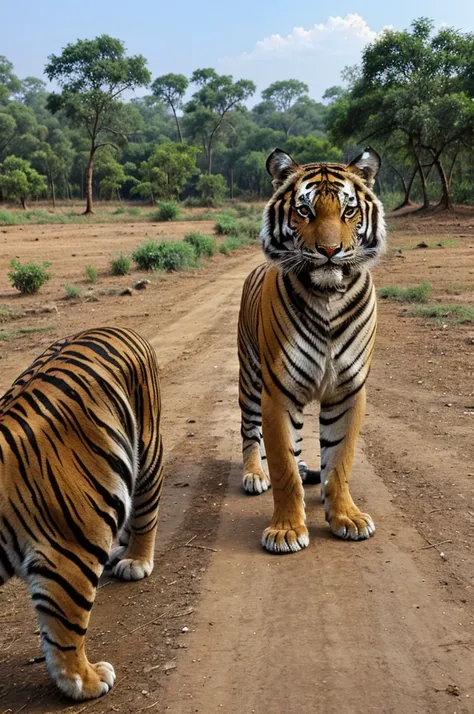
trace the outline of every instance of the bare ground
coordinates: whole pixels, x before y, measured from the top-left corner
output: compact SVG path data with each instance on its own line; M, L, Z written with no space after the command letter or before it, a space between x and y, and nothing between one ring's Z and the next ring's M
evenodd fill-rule
M311 540L309 549L288 557L271 556L259 548L259 537L271 514L271 493L252 499L240 491L240 449L235 334L240 291L245 276L262 258L252 247L230 257L218 256L200 271L154 279L146 291L123 297L106 293L106 289L129 286L141 275L114 279L102 276L94 290L98 302L62 301L64 282L78 282L86 262L105 271L110 253L131 249L148 234L179 239L187 230L210 230L202 222L153 227L147 225L15 227L0 235L0 303L22 310L54 302L59 312L25 316L2 327L52 327L55 331L14 337L0 344L0 390L50 341L88 325L115 324L132 326L153 342L161 364L167 457L166 480L154 574L142 583L103 582L93 612L88 641L90 658L112 660L118 676L115 688L104 700L74 705L58 696L41 662L29 663L41 655L34 617L23 586L14 580L0 591L0 713L144 712L265 714L270 711L384 714L462 714L474 711L474 443L474 327L438 324L407 316L405 305L381 301L377 351L370 380L367 414L354 468L354 499L376 518L377 534L362 544L339 541L329 535L316 486L306 488ZM435 300L472 304L474 281L474 219L463 214L419 219L404 217L393 221L389 252L374 275L378 286L432 283ZM5 277L9 261L16 253L20 258L52 260L55 277L35 298L16 298ZM305 452L312 466L318 466L317 409L312 407L307 416ZM434 247L417 250L420 239Z

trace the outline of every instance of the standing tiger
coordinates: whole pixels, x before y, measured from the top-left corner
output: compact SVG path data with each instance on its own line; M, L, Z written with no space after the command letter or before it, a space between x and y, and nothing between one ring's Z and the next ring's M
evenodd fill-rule
M0 584L15 574L27 582L40 624L41 642L50 674L64 693L75 699L89 699L107 693L116 679L113 667L108 662L89 663L85 653L85 638L98 582L105 565L116 576L125 580L139 580L152 572L159 503L163 483L160 420L160 391L156 356L152 347L133 330L116 328L90 329L55 343L22 374L0 401ZM112 550L113 541L118 534L121 545Z
M356 442L365 406L365 384L369 371L376 331L376 297L369 270L384 249L385 231L383 208L371 189L380 166L380 156L369 148L349 165L316 163L300 166L286 153L277 148L266 161L276 191L264 210L261 238L267 263L253 270L244 283L238 326L240 374L239 400L242 414L244 489L250 493L261 493L273 486L274 516L262 535L262 544L267 550L279 553L298 551L310 544L306 524L302 481L310 474L314 482L316 472L310 472L304 462L299 460L304 407L316 399L320 404L321 487L327 521L333 533L340 537L355 540L369 538L376 531L372 518L358 509L351 497L348 486ZM262 471L263 435L270 478Z

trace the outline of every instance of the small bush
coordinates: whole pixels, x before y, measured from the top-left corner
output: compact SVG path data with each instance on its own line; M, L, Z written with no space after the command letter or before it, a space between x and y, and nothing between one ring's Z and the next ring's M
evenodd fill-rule
M22 294L31 294L36 293L45 282L51 277L47 270L51 263L45 262L41 264L31 263L22 264L17 260L13 259L10 264L12 269L8 274L11 285Z
M187 242L164 242L159 245L162 261L162 265L163 269L169 272L173 272L196 266L197 260L197 252L194 246Z
M0 210L0 225L15 225L23 222L18 215L7 210Z
M217 235L228 235L236 229L236 222L234 217L228 214L222 214L217 216L215 226L215 231Z
M197 185L197 192L199 193L201 205L210 207L219 205L225 198L228 192L228 187L225 178L220 174L214 174L210 175L202 174L199 178Z
M119 255L111 259L111 274L115 276L126 275L130 272L131 262L130 258L127 254L120 253Z
M172 201L165 202L158 202L158 210L152 214L152 220L161 222L168 221L177 220L180 213L180 209L177 203Z
M160 244L154 240L149 240L137 247L132 256L134 261L141 270L158 270L163 268L162 261L162 253L160 249Z
M428 283L421 283L423 284L411 286L407 288L401 288L397 286L390 286L382 288L377 291L379 297L386 299L391 299L400 302L414 302L421 303L426 302L431 292L431 285Z
M244 218L239 220L235 223L235 227L230 232L230 236L244 236L251 240L255 240L259 237L261 229L261 221L251 218Z
M96 283L97 281L97 271L94 267L90 265L86 265L85 270L85 272L88 278L91 283Z
M71 284L66 284L65 287L66 295L66 299L76 299L80 297L81 297L81 291L78 287Z
M207 236L198 232L193 232L185 235L184 240L195 248L198 257L204 256L206 257L210 257L214 255L216 251L216 243L214 238L210 236Z
M222 243L219 247L219 251L227 256L231 251L232 252L249 243L249 240L244 236L228 236Z
M115 215L120 215L125 213L126 211L126 210L123 206L119 206L114 210L112 214Z
M139 207L135 206L127 209L127 213L132 216L137 216L141 215L141 211Z

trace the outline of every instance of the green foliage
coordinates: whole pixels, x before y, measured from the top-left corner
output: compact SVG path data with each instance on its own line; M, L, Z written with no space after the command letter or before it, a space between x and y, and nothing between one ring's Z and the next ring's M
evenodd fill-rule
M169 241L171 242L163 242L159 245L162 262L162 269L171 272L178 271L195 266L197 261L197 252L194 246L187 242Z
M414 306L410 308L408 313L410 316L423 317L429 319L434 319L439 324L443 323L466 324L474 324L474 307L467 305L441 304L431 304L433 305Z
M243 246L249 244L249 238L246 236L227 236L224 240L219 247L219 252L226 255L237 250Z
M225 178L220 174L214 174L212 175L201 175L198 180L197 189L200 199L200 205L210 207L219 205L224 200L228 193L228 187Z
M85 268L85 272L89 281L92 283L96 283L97 281L97 270L91 265L86 265Z
M153 271L158 270L163 268L162 255L160 248L160 244L156 241L151 239L139 245L132 255L133 259L137 265L139 269L144 270Z
M465 180L458 184L453 186L451 193L454 202L457 203L472 205L474 204L474 180Z
M82 293L81 289L78 287L71 284L66 284L65 287L66 295L66 299L77 299L81 297Z
M214 255L216 251L216 242L214 238L198 232L192 232L184 235L184 241L194 246L198 258L199 257L210 257Z
M36 293L47 280L51 277L47 269L52 264L48 262L40 263L20 263L19 260L13 259L11 262L11 270L8 275L10 284L22 294L31 294Z
M0 175L0 188L6 197L15 200L21 201L23 207L26 208L26 202L29 197L38 197L46 191L46 183L44 177L39 174L36 170L32 169L29 162L15 156L9 156L3 161L2 172Z
M180 209L177 203L172 201L163 201L158 203L158 211L152 214L152 221L164 222L176 220L180 217Z
M172 200L178 198L186 183L198 170L196 166L196 158L199 152L196 147L166 141L155 149L149 159L141 163L140 170L140 181L131 189L131 195L137 195L145 199L156 200L154 199Z
M56 330L56 326L39 326L35 327L26 327L14 329L2 330L0 332L0 341L6 342L21 336L38 333L51 332Z
M129 256L121 252L119 255L111 259L110 263L111 265L111 274L115 276L127 275L130 271L131 265L131 261Z
M236 229L236 222L234 217L230 215L226 214L221 214L216 217L215 229L216 235L227 235Z
M255 219L250 217L248 218L243 218L236 221L234 229L233 227L229 234L232 236L244 236L250 240L255 240L259 237L261 229L261 219Z
M406 288L401 288L397 286L388 286L377 290L377 293L381 298L394 300L400 302L413 302L422 303L427 302L432 289L431 285L428 283L423 283L418 285L410 286Z

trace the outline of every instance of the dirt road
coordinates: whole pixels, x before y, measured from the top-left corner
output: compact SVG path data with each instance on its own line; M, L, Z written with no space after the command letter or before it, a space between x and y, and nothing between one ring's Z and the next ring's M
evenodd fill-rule
M470 542L474 518L456 511L459 497L472 509L472 465L467 425L457 426L461 450L447 437L436 440L441 465L455 461L459 481L448 482L444 474L431 469L430 453L420 453L424 446L431 449L426 422L413 427L399 400L407 376L389 381L385 350L394 332L381 327L380 354L372 375L364 434L359 442L353 480L353 494L357 503L374 517L378 532L369 542L342 542L329 535L317 487L307 487L306 497L311 547L291 556L273 556L260 549L260 535L272 512L271 492L259 497L246 497L240 489L241 471L235 330L242 283L249 270L261 261L259 252L251 251L183 283L174 292L176 302L138 326L156 347L161 364L167 457L167 477L154 574L138 585L104 581L94 609L89 639L90 658L112 660L118 676L115 690L102 701L72 705L58 697L41 664L27 664L40 654L34 618L22 586L12 581L0 593L0 713L105 712L171 712L175 714L266 714L274 711L289 714L463 714L474 711L474 625L473 564ZM407 501L398 453L410 451L410 438L416 447L411 466L425 460L432 482ZM318 451L316 410L312 408L306 421L305 453L311 466L317 467ZM401 393L381 402L378 394L398 386ZM122 314L117 322L133 325L138 318ZM401 411L402 423L394 422L390 421L393 410ZM424 473L419 472L416 483L423 483Z

